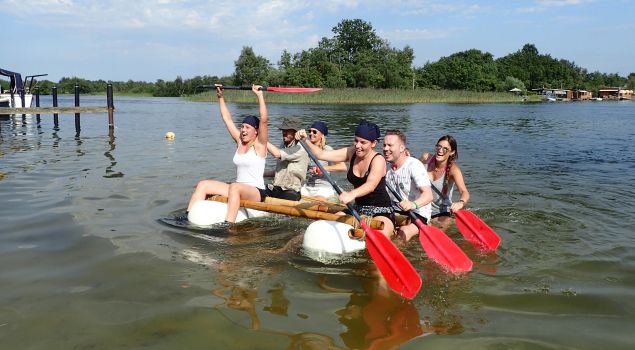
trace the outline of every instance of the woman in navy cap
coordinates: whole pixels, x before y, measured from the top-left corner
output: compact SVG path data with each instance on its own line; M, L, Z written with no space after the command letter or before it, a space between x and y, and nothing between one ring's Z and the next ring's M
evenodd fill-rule
M309 160L309 166L305 185L300 189L303 196L323 197L324 200L328 199L337 195L330 183L324 179L319 169L312 160ZM326 144L326 137L328 134L328 127L326 123L322 121L316 121L310 126L308 137L310 143L326 151L333 151L332 147ZM344 172L347 170L345 162L333 162L319 161L327 172Z
M355 201L355 209L362 215L376 218L385 224L381 232L388 237L392 237L394 230L394 212L385 186L386 162L383 156L374 150L380 136L380 129L376 124L362 120L356 128L353 146L330 151L324 150L311 143L306 143L318 159L331 162L350 162L346 179L353 185L354 190L342 192L339 196L340 201L345 204ZM298 138L306 139L306 132L302 130L297 133Z
M257 97L259 104L259 110L260 118L253 116L244 117L239 129L235 126L224 99L224 91L221 85L216 85L216 93L218 98L221 116L232 138L238 145L232 161L236 165L237 171L236 182L230 184L215 180L204 180L200 181L191 197L188 207L188 213L196 201L204 200L209 195L222 195L228 197L226 218L226 222L233 223L236 219L241 200L261 201L265 188L263 176L265 168L266 149L268 141L268 114L261 86L252 84L252 90Z

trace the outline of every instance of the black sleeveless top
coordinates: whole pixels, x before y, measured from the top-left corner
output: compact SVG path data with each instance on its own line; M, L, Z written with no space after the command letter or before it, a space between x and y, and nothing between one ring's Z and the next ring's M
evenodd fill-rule
M355 204L361 206L391 207L391 202L386 188L385 177L384 175L375 189L371 192L364 196L358 197L355 200ZM353 172L353 165L356 158L354 153L351 159L349 169L347 173L347 179L356 189L366 183L369 174L372 166L372 161L374 157L380 155L378 152L371 160L369 167L363 177L357 177Z

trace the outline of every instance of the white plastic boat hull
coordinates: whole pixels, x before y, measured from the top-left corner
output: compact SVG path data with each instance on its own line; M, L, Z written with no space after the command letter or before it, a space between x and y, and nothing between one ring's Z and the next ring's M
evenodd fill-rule
M219 223L224 222L227 210L227 204L221 202L202 200L195 203L194 204L188 214L188 221L194 225L203 226L208 226ZM252 209L240 208L236 218L236 223L251 218L260 217L270 215L270 213Z
M317 220L310 224L306 229L303 240L303 248L313 254L348 254L365 249L365 242L355 239L351 239L348 234L349 230L353 228L352 226L341 222L322 220Z
M13 108L30 108L32 103L32 94L25 94L25 103L23 107L21 104L21 100L19 95L14 94L12 103L11 95L6 93L2 93L4 94L0 94L0 106L4 107Z

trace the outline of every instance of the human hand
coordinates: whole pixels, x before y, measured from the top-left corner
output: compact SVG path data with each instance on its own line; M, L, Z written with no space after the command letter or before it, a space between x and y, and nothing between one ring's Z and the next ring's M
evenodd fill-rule
M353 201L355 198L354 194L353 194L350 192L343 192L339 195L339 199L343 204L347 204Z
M296 140L303 140L303 141L307 139L307 137L306 130L302 129L301 129L296 132L295 137Z
M224 92L223 85L221 84L214 84L216 88L216 94L218 99L224 98Z
M399 203L399 204L401 208L405 211L410 211L416 209L416 207L413 202L406 200L404 200Z
M262 85L257 85L253 84L252 87L252 91L259 97L263 95Z
M459 210L464 208L464 202L462 201L456 201L458 202L453 202L450 208L451 213L452 212L455 212Z

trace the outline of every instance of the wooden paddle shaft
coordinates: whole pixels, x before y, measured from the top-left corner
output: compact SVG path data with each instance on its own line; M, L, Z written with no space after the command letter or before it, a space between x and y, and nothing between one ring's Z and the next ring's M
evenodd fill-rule
M293 206L298 208L334 213L340 212L348 208L344 205L337 203L313 200L309 197L303 197L301 201L294 201L270 197L266 197L265 203L287 206ZM408 217L408 216L397 214L395 216L397 226L403 226L415 222Z
M345 223L357 228L360 226L357 221L352 215L339 215L315 210L305 209L293 206L288 206L244 200L240 200L240 205L241 207L285 215L300 217L317 220L324 220L335 221ZM383 222L376 220L371 220L369 226L376 229L383 229ZM227 197L215 195L208 198L210 200L227 203Z
M266 197L264 202L271 204L287 206L291 206L299 208L319 211L331 213L335 213L340 212L346 209L346 206L335 203L309 200L294 201L271 197Z

